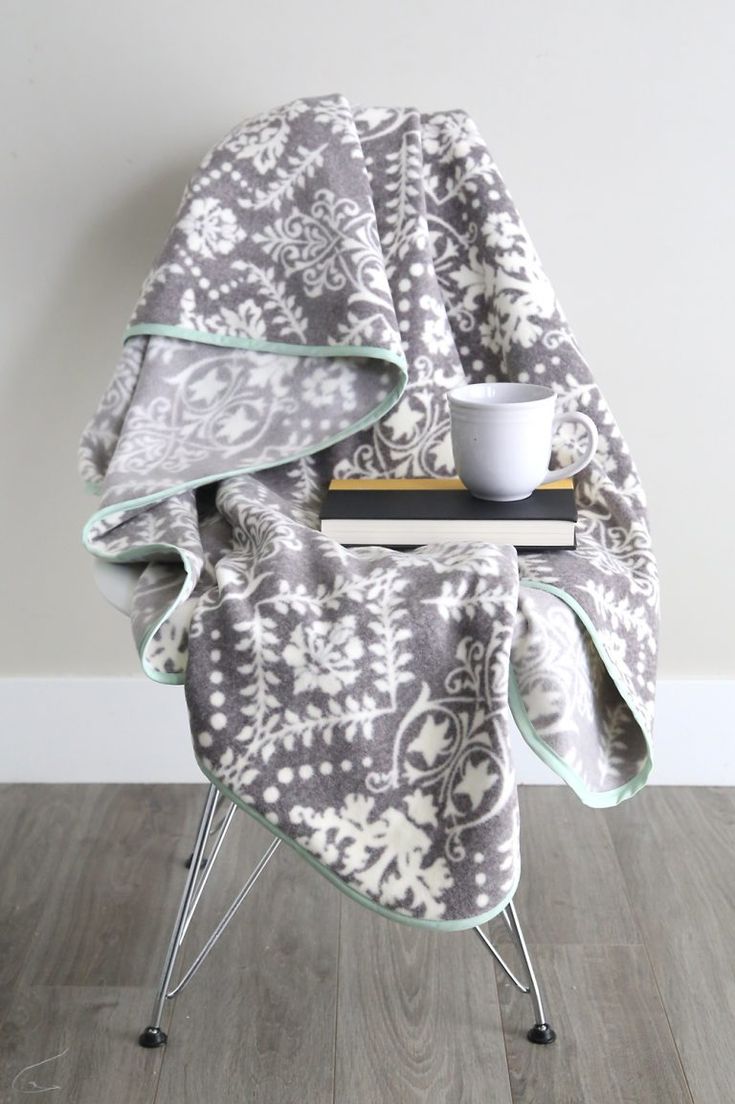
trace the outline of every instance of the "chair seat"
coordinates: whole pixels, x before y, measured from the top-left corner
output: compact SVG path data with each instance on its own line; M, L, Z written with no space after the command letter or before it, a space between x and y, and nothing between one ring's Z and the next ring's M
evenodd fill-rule
M145 566L141 563L112 563L96 558L93 563L94 578L96 586L104 598L116 609L125 615L130 616L135 585Z

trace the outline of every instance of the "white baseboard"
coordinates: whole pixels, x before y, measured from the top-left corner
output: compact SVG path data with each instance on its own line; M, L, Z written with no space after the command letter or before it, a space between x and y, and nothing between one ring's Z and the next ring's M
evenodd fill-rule
M130 678L0 678L0 782L201 782L191 747L183 688L156 685L142 676ZM670 785L735 785L735 743L732 726L735 715L735 680L661 680L658 687L652 784ZM550 784L558 779L531 751L517 732L514 747L519 783Z

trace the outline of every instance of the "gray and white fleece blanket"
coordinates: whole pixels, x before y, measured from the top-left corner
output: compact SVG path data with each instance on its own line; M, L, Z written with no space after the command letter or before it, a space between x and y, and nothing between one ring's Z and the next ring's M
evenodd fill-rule
M191 178L165 244L143 285L113 378L80 442L80 474L101 499L82 536L88 551L108 561L143 563L131 617L143 670L157 682L184 683L195 754L206 776L349 894L394 919L457 930L489 919L512 898L520 873L518 804L509 739L513 717L530 746L591 806L610 806L637 792L649 775L659 592L641 482L625 442L577 344L495 164L471 119L462 110L423 114L414 109L354 107L339 94L293 102L240 124L209 152ZM343 548L318 532L319 507L330 477L454 475L446 391L465 381L540 381L556 390L559 410L582 409L595 420L601 439L593 462L575 482L580 520L577 549L533 554L478 541L397 551L379 547ZM570 425L554 450L557 464L574 459L576 428Z

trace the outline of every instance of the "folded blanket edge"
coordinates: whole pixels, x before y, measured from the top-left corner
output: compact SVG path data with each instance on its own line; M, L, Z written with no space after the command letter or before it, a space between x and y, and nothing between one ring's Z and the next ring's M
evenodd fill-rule
M400 355L385 347L369 345L341 344L322 344L312 345L252 338L230 333L189 329L181 326L157 323L143 322L128 327L123 333L123 343L137 336L159 336L219 347L244 349L253 351L307 357L350 357L383 360L407 372L408 363L404 353Z
M610 808L633 796L644 787L653 768L652 737L650 727L640 712L620 672L598 634L588 614L569 592L558 586L537 580L521 579L520 586L553 594L566 604L578 618L587 632L609 676L640 730L646 746L646 757L637 773L623 784L610 790L595 791L590 789L579 774L539 736L527 712L512 661L509 665L509 704L513 718L524 740L545 764L567 783L583 804L593 808Z
M260 825L293 850L332 885L350 899L384 918L412 927L448 932L466 931L486 923L500 914L514 898L521 876L521 864L519 859L512 887L505 896L489 910L475 916L446 920L418 917L384 906L356 889L323 864L303 846L265 818L214 775L196 757L198 766L204 775L219 791Z

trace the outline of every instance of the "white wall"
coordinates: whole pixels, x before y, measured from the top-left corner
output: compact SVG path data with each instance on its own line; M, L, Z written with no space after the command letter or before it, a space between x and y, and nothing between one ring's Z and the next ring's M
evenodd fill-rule
M5 0L1 50L3 270L0 381L2 616L0 674L105 676L134 674L138 665L124 622L98 599L78 533L93 504L76 483L76 441L111 371L140 282L169 225L188 174L205 150L242 117L299 95L340 90L357 103L412 103L423 109L463 106L473 114L499 162L572 324L629 441L648 490L663 583L662 676L721 680L735 674L733 560L735 531L725 500L734 461L731 344L734 157L731 126L735 29L729 0L646 0L642 3L472 0L350 3L159 0L64 0Z

